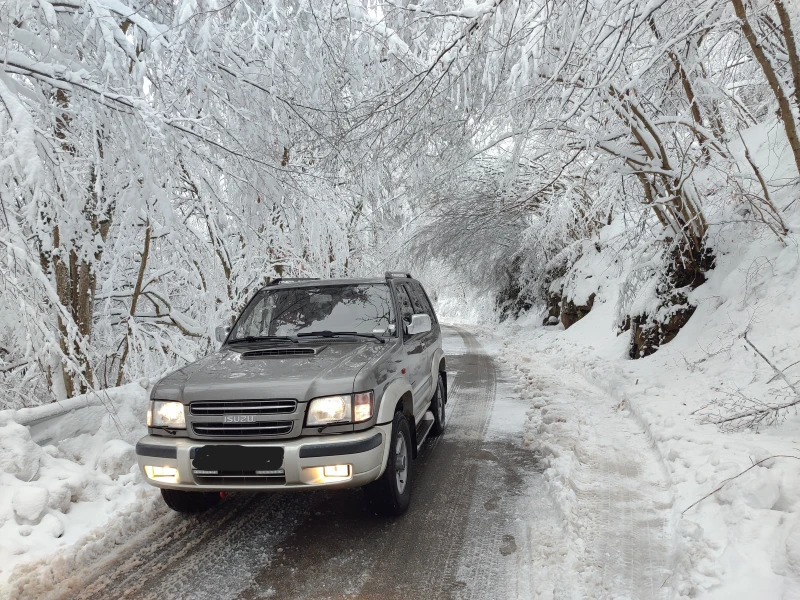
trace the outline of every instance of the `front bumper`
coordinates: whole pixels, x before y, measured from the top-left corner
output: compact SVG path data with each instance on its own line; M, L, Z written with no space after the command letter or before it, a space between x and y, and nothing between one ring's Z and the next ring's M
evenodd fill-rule
M336 435L303 437L280 441L258 442L249 441L209 442L187 438L172 438L148 435L141 439L136 446L138 464L146 480L155 487L192 491L269 490L303 490L325 488L359 487L378 479L385 468L388 453L391 423L359 432ZM282 447L284 451L282 477L256 478L246 482L236 479L212 478L195 475L192 460L194 449L209 445L229 444L239 446ZM346 481L323 482L313 476L312 468L344 464L351 465L352 476ZM145 466L177 468L179 475L179 483L168 483L149 479L144 471Z

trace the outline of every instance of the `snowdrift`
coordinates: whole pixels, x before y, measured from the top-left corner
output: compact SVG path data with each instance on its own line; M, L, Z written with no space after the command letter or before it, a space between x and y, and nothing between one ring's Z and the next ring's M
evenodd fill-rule
M144 503L156 491L145 484L136 465L134 446L136 440L145 434L144 417L148 396L149 380L142 381L40 407L0 411L0 589L18 564L47 556L74 543L90 531L101 528L113 517L132 506Z

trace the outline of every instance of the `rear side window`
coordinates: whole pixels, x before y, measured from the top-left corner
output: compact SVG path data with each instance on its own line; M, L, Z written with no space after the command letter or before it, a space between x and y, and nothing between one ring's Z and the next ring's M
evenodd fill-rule
M412 302L414 303L415 313L420 313L429 315L433 323L436 323L437 321L434 311L420 283L415 281L410 283L412 290Z
M398 300L400 305L400 311L403 322L410 323L412 316L415 312L410 295L405 285L397 285L396 287Z
M414 314L428 314L426 307L422 300L415 284L415 282L410 282L402 285L407 291L410 298Z

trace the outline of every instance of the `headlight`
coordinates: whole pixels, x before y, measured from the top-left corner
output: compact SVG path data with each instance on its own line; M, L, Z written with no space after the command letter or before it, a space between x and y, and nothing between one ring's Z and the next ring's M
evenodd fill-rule
M316 426L329 424L338 422L349 423L351 420L351 415L352 395L339 395L335 396L322 397L312 400L308 407L307 422L308 426Z
M183 405L179 402L151 401L147 416L147 427L161 427L185 429L186 425Z
M373 391L363 393L323 397L312 400L308 407L307 420L307 426L313 426L327 425L335 423L359 423L367 421L373 416Z

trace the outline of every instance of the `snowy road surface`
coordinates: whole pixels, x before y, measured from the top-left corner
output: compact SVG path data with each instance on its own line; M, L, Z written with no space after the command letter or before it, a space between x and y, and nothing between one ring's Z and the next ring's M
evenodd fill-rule
M298 494L232 494L214 510L194 518L167 512L158 496L56 558L25 568L11 577L13 599L159 599L372 598L517 599L528 598L662 598L668 590L667 495L646 437L633 419L619 411L614 402L577 377L569 377L528 356L523 367L512 357L514 368L498 367L471 333L455 328L444 330L450 385L447 431L442 439L428 440L415 464L413 505L404 517L392 520L366 513L360 490Z

